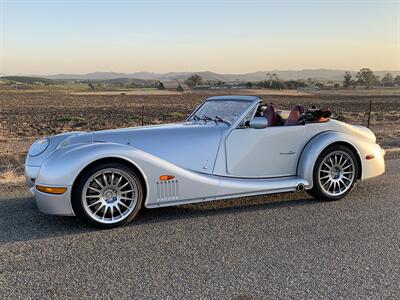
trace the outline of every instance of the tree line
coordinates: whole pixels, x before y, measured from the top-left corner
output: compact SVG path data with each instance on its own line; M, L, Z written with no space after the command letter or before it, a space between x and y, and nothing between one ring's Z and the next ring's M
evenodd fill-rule
M274 72L273 74L268 73L265 80L258 81L254 81L242 82L242 85L244 85L248 88L260 88L283 89L295 89L305 87L312 82L314 84L318 83L309 79L308 81L300 80L283 80L277 76ZM225 86L226 82L219 80L204 80L200 75L194 74L187 78L184 82L189 86L193 88L200 85L207 85L219 87Z
M340 88L341 86L340 82L328 81L322 81L309 78L308 79L288 80L281 79L276 73L267 73L265 79L260 81L250 81L243 83L248 88L259 88L282 89L299 89L308 87L312 87L322 89L329 85L335 88ZM379 85L380 86L391 86L400 85L400 75L394 76L390 73L386 73L382 78L374 74L373 71L368 68L363 68L353 76L350 72L345 72L342 83L343 88L347 88L361 86L368 88ZM209 80L210 81L205 80L199 75L196 74L189 77L185 80L185 83L192 88L201 85L220 86L224 86L225 82L219 80L215 81Z
M400 85L400 74L395 77L390 73L386 73L380 80L380 77L374 74L373 71L368 68L363 68L358 72L356 73L354 79L350 72L345 72L344 77L343 83L343 87L347 88L351 87L355 88L357 86L364 86L367 88L378 85L381 86L391 86Z

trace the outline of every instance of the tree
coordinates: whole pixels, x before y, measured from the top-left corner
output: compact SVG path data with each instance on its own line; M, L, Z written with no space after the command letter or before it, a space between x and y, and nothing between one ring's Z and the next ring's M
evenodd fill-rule
M394 83L400 85L400 75L397 75L394 79Z
M272 73L267 73L266 76L268 80L273 81L279 80L279 78L277 74L276 73L270 74Z
M88 85L90 89L91 90L95 90L95 85L94 87L93 83L90 82Z
M193 87L194 87L203 83L203 81L202 77L196 74L194 75L193 75L186 79L185 82L188 86Z
M287 88L285 82L280 79L277 74L273 73L274 74L268 73L265 75L267 76L267 80L265 80L263 86L267 88L276 89L285 89Z
M356 75L357 81L360 85L364 85L366 88L370 88L371 87L375 84L377 83L377 78L374 74L369 68L362 68Z
M307 86L306 85L304 81L302 80L287 80L289 81L285 81L285 84L288 89L297 89L303 87Z
M250 89L251 87L252 89L253 83L251 82L247 82L246 84L246 88Z
M126 86L126 87L131 88L136 88L136 84L133 82L131 82L131 83Z
M340 84L339 83L335 83L334 86L335 89L339 89L340 88Z
M390 73L386 73L382 79L382 82L384 86L392 86L394 83L393 75Z
M350 72L345 72L343 83L343 86L346 88L350 87L352 83L353 79L352 81L352 76Z

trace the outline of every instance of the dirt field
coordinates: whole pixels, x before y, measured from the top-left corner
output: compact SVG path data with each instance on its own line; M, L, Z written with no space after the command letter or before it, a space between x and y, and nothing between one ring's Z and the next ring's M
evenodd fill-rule
M158 92L146 93L142 91L137 93L102 93L89 93L79 94L68 91L51 90L31 91L0 90L0 180L12 182L21 179L24 157L31 142L40 137L73 130L94 130L132 126L140 126L142 110L144 110L144 124L155 124L169 122L181 121L207 96L219 94L244 94L261 95L266 103L273 102L280 108L288 108L295 104L300 103L306 106L315 105L322 107L330 107L333 112L333 117L354 124L366 124L369 100L373 100L371 123L371 128L377 136L379 143L385 148L400 148L400 93L396 91L389 92L369 91L322 91L313 93L289 91L251 90L208 91L191 93L162 93Z

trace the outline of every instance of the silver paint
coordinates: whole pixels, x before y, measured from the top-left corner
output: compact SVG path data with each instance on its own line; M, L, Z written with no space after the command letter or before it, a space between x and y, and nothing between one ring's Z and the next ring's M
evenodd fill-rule
M27 157L25 170L28 186L33 187L32 177L36 179L36 184L48 186L67 186L67 192L62 195L49 195L33 189L38 208L45 213L61 215L74 215L71 205L71 189L78 175L91 163L103 158L118 158L136 167L145 181L146 195L145 204L148 208L272 193L295 191L298 185L303 185L307 189L312 187L312 171L316 160L321 152L332 143L343 142L353 146L361 162L361 180L376 176L384 172L383 150L375 142L375 135L368 129L333 120L327 122L287 127L281 126L269 127L262 129L240 128L241 121L249 114L253 114L261 99L253 96L224 96L209 98L214 101L225 100L249 101L251 105L229 127L225 124L212 122L205 123L188 121L183 123L100 131L96 132L67 133L50 137L50 144L44 153L35 157ZM160 182L159 177L165 174L171 174L176 177L170 181ZM375 159L369 160L364 159L369 154L375 155ZM231 170L229 166L231 158L236 158ZM234 147L228 146L233 142Z

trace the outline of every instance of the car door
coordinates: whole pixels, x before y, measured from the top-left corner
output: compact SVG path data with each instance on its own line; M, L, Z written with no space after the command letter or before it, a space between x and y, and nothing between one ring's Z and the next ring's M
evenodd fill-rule
M227 172L229 176L242 177L260 177L258 178L289 176L296 175L297 164L301 151L307 140L305 136L307 126L299 125L297 126L279 126L267 127L262 129L248 128L237 128L231 131L225 141Z

